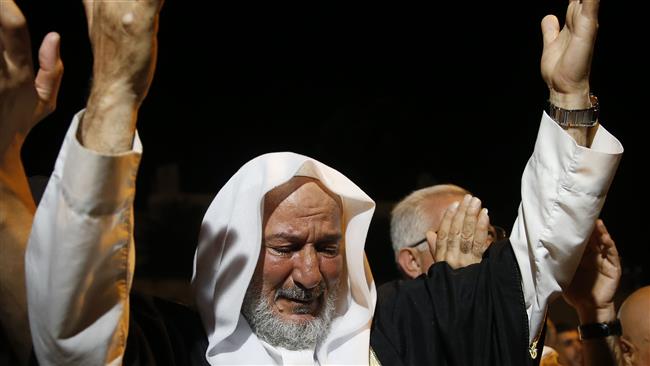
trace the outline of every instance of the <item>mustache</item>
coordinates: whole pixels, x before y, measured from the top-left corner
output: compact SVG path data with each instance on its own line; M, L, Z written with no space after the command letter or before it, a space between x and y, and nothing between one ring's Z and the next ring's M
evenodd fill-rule
M316 299L322 295L326 291L326 286L324 282L320 282L317 286L311 289L305 289L298 286L294 286L289 288L282 288L276 291L275 296L275 300L281 297L286 298L291 300L306 301L312 301Z

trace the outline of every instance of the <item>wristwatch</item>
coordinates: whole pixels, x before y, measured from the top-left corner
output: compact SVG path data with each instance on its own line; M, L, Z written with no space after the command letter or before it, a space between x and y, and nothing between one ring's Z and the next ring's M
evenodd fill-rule
M613 321L606 323L593 323L581 325L578 328L580 336L580 339L584 340L586 339L603 338L614 335L622 335L622 328L619 320L617 319Z
M598 98L594 95L590 95L591 108L571 110L561 108L554 105L549 101L547 111L548 115L562 127L566 128L571 127L591 127L595 126L598 120L599 108Z

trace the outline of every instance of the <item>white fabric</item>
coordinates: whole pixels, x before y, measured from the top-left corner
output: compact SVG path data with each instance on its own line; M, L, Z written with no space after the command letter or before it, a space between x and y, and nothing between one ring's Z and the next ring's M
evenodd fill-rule
M135 177L142 148L136 136L133 152L114 156L99 155L82 147L75 139L80 113L70 127L50 181L37 211L27 251L26 262L30 323L36 353L41 365L117 365L121 363L128 327L128 298L133 270L133 219L132 206ZM317 353L318 362L330 364L366 364L368 360L368 328L376 297L370 273L363 254L363 244L372 211L372 201L347 179L335 171L308 158L293 154L269 154L248 163L222 190L209 209L201 232L200 257L195 260L197 296L210 342L208 356L213 362L264 363L292 362L297 355L277 350L256 339L238 311L254 267L251 258L257 258L261 236L261 198L265 192L296 174L319 177L331 189L344 197L347 224L346 253L349 272L343 317L334 320L331 335ZM522 201L511 239L521 271L532 341L540 329L548 297L556 293L573 275L585 241L601 208L622 151L621 144L601 127L590 150L580 147L544 114L534 152L522 176Z
M285 363L292 359L297 362L298 353L277 350L273 353L259 350L267 349L251 331L240 311L246 290L254 272L261 248L262 236L263 198L266 193L297 175L312 177L319 180L330 190L341 197L345 227L345 256L348 278L340 293L341 301L337 307L337 316L332 324L330 334L316 352L316 359L321 364L367 364L370 326L376 299L375 289L363 250L367 232L374 209L374 202L356 185L337 171L308 157L292 153L272 153L260 156L246 163L226 184L219 192L207 211L203 221L195 259L193 285L196 295L197 305L209 338L209 345L206 356L212 365L233 364L260 364Z
M600 125L590 148L581 147L544 112L534 151L526 166L522 177L521 192L522 199L510 238L522 277L525 302L529 321L529 342L535 341L541 332L547 306L570 282L582 256L586 242L590 235L604 203L606 194L616 171L623 149L619 141Z
M132 203L135 189L135 178L142 148L136 135L133 152L112 156L100 155L82 147L76 138L77 127L83 111L76 115L67 134L50 180L37 210L26 253L26 273L29 317L35 353L41 365L121 365L128 329L128 298L134 266L133 223Z

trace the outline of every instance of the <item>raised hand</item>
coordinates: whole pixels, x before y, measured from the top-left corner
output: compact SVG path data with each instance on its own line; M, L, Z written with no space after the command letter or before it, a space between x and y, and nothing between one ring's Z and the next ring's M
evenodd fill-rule
M544 45L541 61L541 73L550 90L550 99L555 105L567 109L582 109L590 107L589 92L589 78L594 45L598 26L598 16L599 0L570 0L567 10L565 26L560 30L559 21L554 15L547 15L541 22Z
M10 146L15 150L19 150L27 134L35 124L55 109L58 92L63 72L63 65L59 54L60 36L55 33L49 33L43 40L39 53L39 70L35 79L34 76L30 40L25 18L13 0L0 0L0 154L5 155Z
M0 326L3 332L9 336L9 345L17 357L20 364L27 364L32 346L27 314L27 307L24 260L26 247L36 207L31 194L20 157L20 151L24 141L31 128L54 109L63 72L63 66L59 54L60 36L55 33L48 34L43 41L39 53L39 69L35 79L34 75L30 41L25 18L13 0L0 0L0 268Z
M431 253L435 262L446 261L453 269L464 267L481 261L484 252L490 244L490 240L488 236L489 220L486 209L481 209L481 202L478 198L466 195L461 203L457 202L453 204L446 210L437 233L433 231L427 232L427 239Z
M563 292L564 299L577 310L582 322L595 322L594 318L614 318L614 307L613 298L618 286L621 274L621 267L620 260L615 243L609 234L602 220L599 219L587 245L581 261L570 285Z
M97 0L83 0L94 58L93 75L93 84L86 113L83 119L80 136L83 144L89 148L102 152L113 153L130 150L134 134L138 108L146 95L152 79L157 55L157 34L159 14L163 0L127 0L119 1Z

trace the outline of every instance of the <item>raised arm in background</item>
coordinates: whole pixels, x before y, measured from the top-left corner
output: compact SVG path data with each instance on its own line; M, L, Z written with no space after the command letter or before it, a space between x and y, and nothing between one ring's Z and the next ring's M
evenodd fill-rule
M622 271L619 255L614 241L608 232L602 220L599 219L584 252L582 259L571 283L563 292L564 299L576 309L581 325L596 323L609 323L616 320L616 313L614 303L614 296L618 287ZM585 366L608 366L616 364L615 348L617 344L615 340L616 336L582 339L583 358Z
M13 0L0 0L0 7L0 327L8 341L6 345L22 365L27 363L31 349L31 341L28 321L25 282L24 255L36 207L30 190L21 159L21 149L26 137L33 126L55 109L60 82L63 74L63 66L59 54L60 36L55 33L48 33L41 44L38 57L39 69L35 78L34 73L30 41L26 20Z

